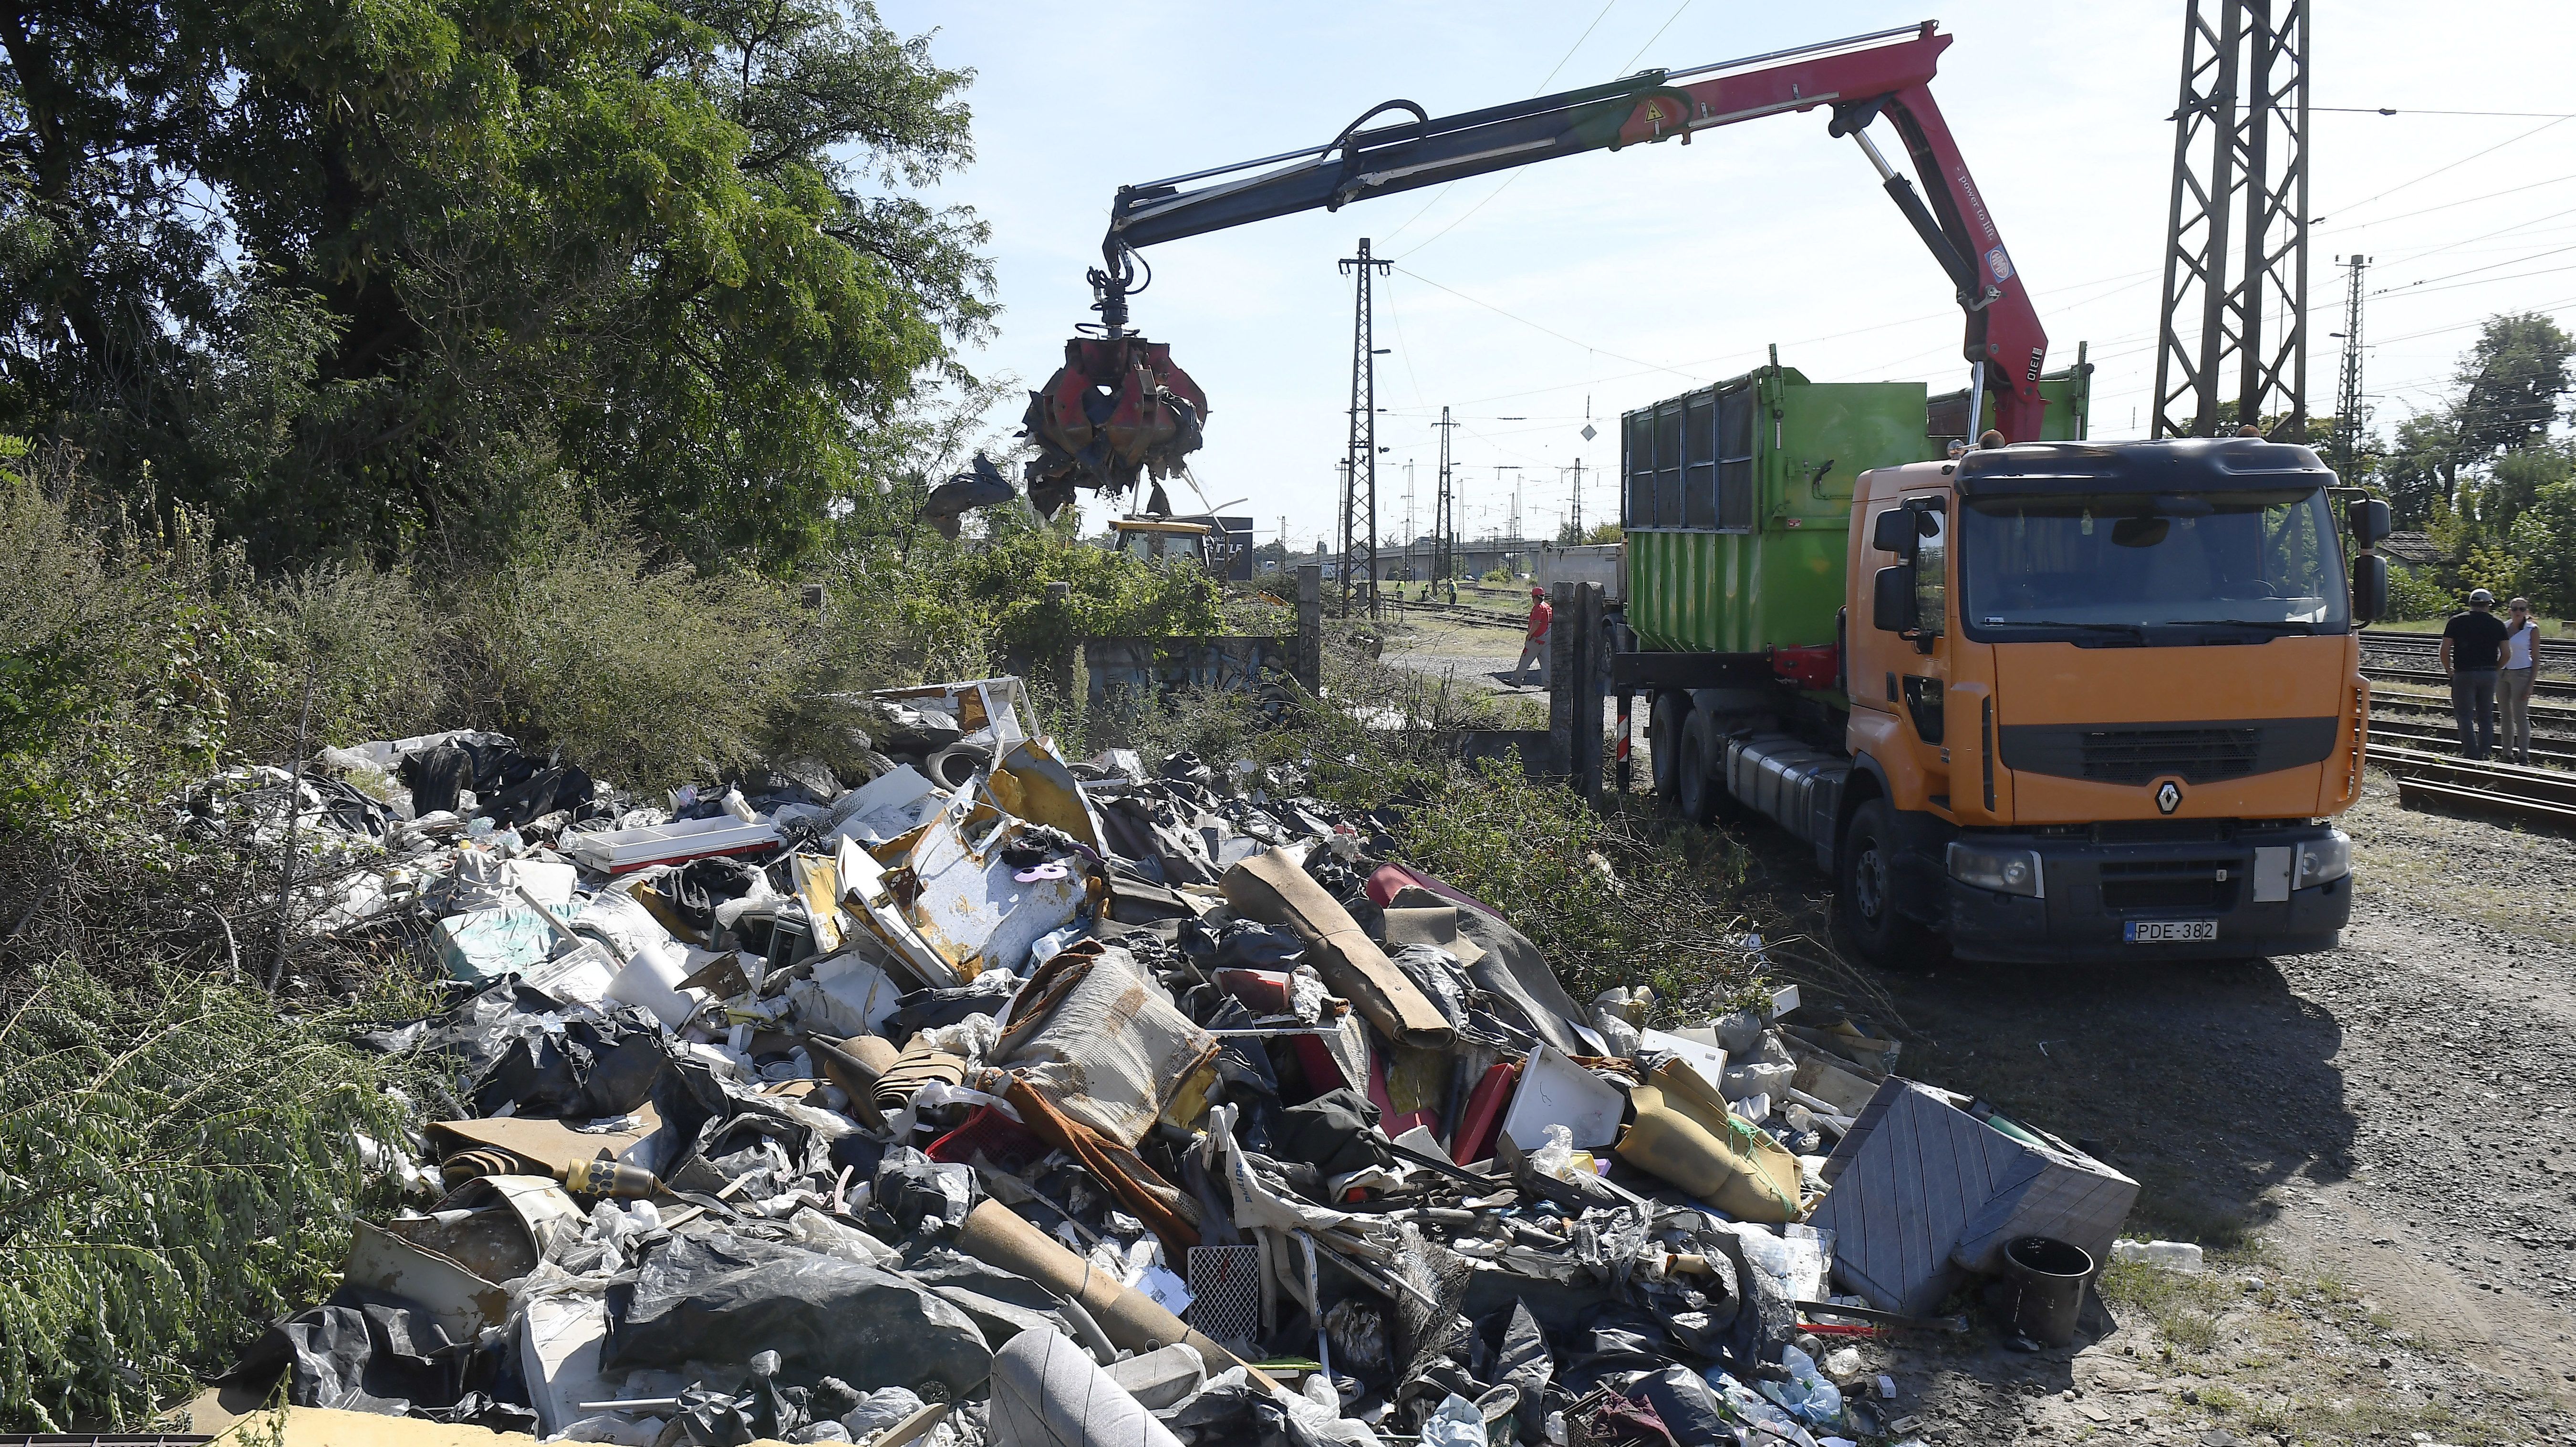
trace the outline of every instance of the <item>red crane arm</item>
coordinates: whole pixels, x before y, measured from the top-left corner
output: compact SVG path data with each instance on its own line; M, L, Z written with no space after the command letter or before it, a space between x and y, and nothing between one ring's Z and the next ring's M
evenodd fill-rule
M1614 82L1438 119L1405 99L1376 106L1325 144L1118 189L1103 250L1106 266L1090 273L1106 336L1069 342L1065 369L1033 397L1027 419L1042 455L1028 466L1032 499L1049 513L1079 486L1123 489L1148 468L1161 477L1198 445L1206 398L1160 347L1128 331L1128 295L1138 287L1136 250L1148 245L1588 152L1662 141L1765 116L1831 107L1831 134L1852 136L1956 289L1977 394L1996 393L1994 423L2009 440L2040 438L2045 407L2038 388L2047 340L2000 234L1928 87L1950 38L1926 23L1679 72L1651 70ZM1882 115L1894 126L1922 190L1883 157L1867 133ZM1409 119L1369 128L1389 112Z
M1925 22L1913 39L1869 49L1811 56L1695 82L1679 75L1642 99L1620 132L1619 145L1682 138L1704 129L1822 105L1834 107L1833 134L1854 136L1879 170L1884 183L1957 285L1968 325L1962 355L1981 368L1983 384L1998 393L1995 422L2007 438L2037 439L2044 410L2037 383L2044 366L2047 339L2018 272L1929 86L1940 54L1953 40ZM1893 123L1929 196L1929 215L1905 178L1891 167L1867 139L1866 126L1882 112Z

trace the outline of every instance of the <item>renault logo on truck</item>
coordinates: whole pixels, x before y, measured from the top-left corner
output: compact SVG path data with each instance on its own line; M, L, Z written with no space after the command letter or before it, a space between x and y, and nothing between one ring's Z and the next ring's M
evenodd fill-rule
M2155 793L2155 801L2161 814L2170 815L2178 808L2182 798L2181 786L2173 780L2167 780L2160 784Z

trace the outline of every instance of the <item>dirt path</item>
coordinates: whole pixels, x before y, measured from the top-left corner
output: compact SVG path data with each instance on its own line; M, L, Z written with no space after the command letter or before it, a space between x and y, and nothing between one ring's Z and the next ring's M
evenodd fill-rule
M2556 1440L2576 1423L2558 1403L2576 1399L2576 969L2568 906L2576 894L2576 848L2565 839L2401 810L2384 776L2344 821L2356 840L2357 918L2337 951L2248 965L2097 968L1945 964L1922 974L1875 973L1908 1040L1903 1069L2088 1143L2143 1185L2130 1230L2208 1243L2227 1259L2177 1319L2206 1327L2169 1334L2130 1311L2119 1334L2076 1353L2021 1360L1980 1349L1955 1360L1900 1353L1889 1364L1914 1373L1926 1422L1958 1421L1952 1441L2058 1441L2057 1433L2190 1442L2209 1423L2275 1428L2230 1440L2333 1441L2431 1428L2439 1442ZM1759 829L1745 836L1776 896L1821 921L1822 886L1799 855ZM1996 1393L2013 1394L2009 1432Z
M2401 809L2384 774L2343 822L2355 839L2356 918L2337 951L2244 965L2018 966L1948 963L1921 974L1870 972L1907 1041L1904 1073L1965 1092L2091 1146L2142 1182L2131 1230L2200 1241L2260 1265L2245 1303L2194 1307L2226 1327L2197 1351L2136 1322L2072 1358L1894 1357L1917 1381L1881 1418L1921 1404L1927 1428L1947 1418L1984 1424L1947 1441L2013 1441L2025 1434L1993 1431L2006 1415L2025 1420L2030 1441L2052 1432L2154 1441L2214 1420L2281 1424L2277 1441L2327 1440L2287 1424L2302 1411L2364 1436L2382 1420L2438 1427L2470 1398L2506 1409L2503 1436L2459 1422L2435 1441L2558 1440L2576 1425L2555 1402L2576 1399L2576 841ZM1745 830L1758 888L1811 931L1825 933L1826 883L1776 829ZM1447 661L1462 677L1487 649L1433 634L1407 641L1405 663ZM2276 1380L2280 1348L2310 1360L2314 1381Z

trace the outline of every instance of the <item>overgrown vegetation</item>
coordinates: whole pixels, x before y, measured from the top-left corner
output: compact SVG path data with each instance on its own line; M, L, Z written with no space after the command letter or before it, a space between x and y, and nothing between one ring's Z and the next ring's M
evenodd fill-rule
M807 715L816 694L976 672L1015 649L1045 650L1094 627L1148 633L1216 625L1215 591L1199 574L1105 554L1032 524L970 549L927 536L848 554L829 569L819 616L787 582L654 558L612 509L572 492L522 511L490 556L443 572L347 560L258 575L243 546L185 507L157 532L96 504L58 451L0 478L0 1073L0 1427L132 1420L229 1361L263 1320L327 1293L361 1201L358 1135L395 1140L402 1114L385 1064L346 1046L351 1024L427 1007L409 996L401 938L319 936L307 928L338 877L310 835L290 851L271 805L211 807L205 779L250 765L288 765L322 747L455 726L496 728L634 789L720 776L755 759L793 756L834 725Z
M264 569L344 556L390 565L419 547L458 548L512 493L530 455L561 466L677 555L781 571L908 511L939 433L987 400L957 349L985 334L992 311L983 222L918 194L972 157L965 71L943 67L859 0L742 5L731 0L295 0L259 5L160 0L105 7L48 0L14 9L0 74L0 429L80 447L103 493L168 525L183 507L202 513Z
M2544 314L2510 314L2491 317L2461 362L2450 399L2399 424L2389 442L2364 457L2359 479L2385 492L2398 528L2427 531L2439 558L2430 579L2404 574L2392 580L2392 614L2401 619L2435 618L2454 611L2469 590L2485 586L2500 599L2528 595L2543 616L2576 616L2576 443L2558 430L2571 390L2576 390L2576 342Z
M159 972L148 991L115 990L70 959L38 965L13 983L14 1007L0 1027L0 1414L10 1428L57 1432L85 1422L131 1422L194 1390L188 1373L222 1363L270 1319L296 1312L333 1288L355 1213L394 1205L392 1192L371 1186L359 1160L358 1138L399 1143L407 1114L387 1064L341 1043L355 1010L281 1016L259 992L176 968Z

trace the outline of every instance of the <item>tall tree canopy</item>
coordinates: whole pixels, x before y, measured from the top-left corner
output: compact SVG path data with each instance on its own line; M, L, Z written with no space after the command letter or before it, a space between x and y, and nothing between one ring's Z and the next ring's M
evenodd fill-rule
M81 446L96 477L139 504L206 509L271 562L355 549L387 557L567 476L632 509L643 526L688 555L786 565L907 466L926 388L970 382L956 355L992 315L982 223L912 194L971 157L964 73L886 29L866 0L419 0L14 0L0 19L0 427Z

